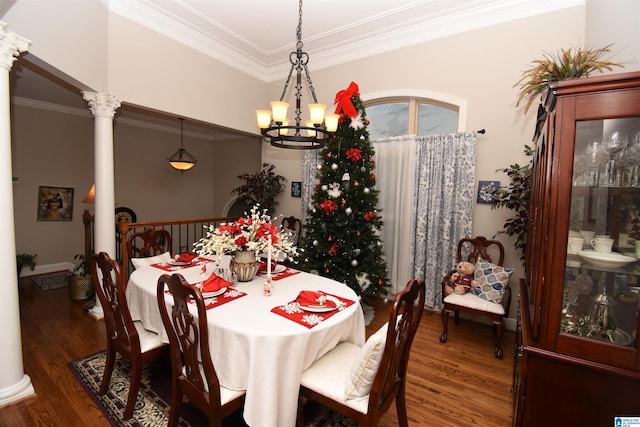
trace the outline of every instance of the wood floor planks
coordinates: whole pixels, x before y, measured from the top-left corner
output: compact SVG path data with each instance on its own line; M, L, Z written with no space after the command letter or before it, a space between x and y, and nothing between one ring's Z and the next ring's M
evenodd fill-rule
M511 393L513 332L506 332L503 341L504 360L497 360L493 355L493 338L491 326L462 319L459 327L450 322L448 343L443 344L438 341L442 330L440 314L426 311L413 344L406 390L409 422L411 426L456 427L504 427L512 425L512 397ZM23 356L25 373L31 378L37 396L0 408L0 427L33 426L83 426L108 427L109 423L66 366L69 361L105 349L104 323L93 320L82 308L84 302L70 301L66 287L42 292L29 278L19 280ZM375 317L367 329L368 335L376 331L387 319L389 305L382 300L370 301L375 309ZM398 422L393 405L379 423L379 427L396 427Z

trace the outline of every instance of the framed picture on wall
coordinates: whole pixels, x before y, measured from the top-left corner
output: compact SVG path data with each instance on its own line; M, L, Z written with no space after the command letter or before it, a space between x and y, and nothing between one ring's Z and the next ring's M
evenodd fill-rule
M500 186L500 181L479 181L478 186L477 203L488 204L494 204L495 202L494 195Z
M38 191L37 221L71 221L73 212L73 197L74 189L72 188L45 186L39 186Z
M291 184L291 196L293 197L297 197L297 198L301 197L302 183L297 181L293 181Z

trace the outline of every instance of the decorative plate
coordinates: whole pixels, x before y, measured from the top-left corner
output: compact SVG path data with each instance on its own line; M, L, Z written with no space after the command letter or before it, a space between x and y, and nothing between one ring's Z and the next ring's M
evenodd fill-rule
M135 213L132 209L125 207L117 207L115 210L115 221L116 225L118 224L121 217L123 217L130 223L135 222L137 221L137 217Z
M638 260L636 258L628 256L615 252L607 253L597 252L593 250L578 251L579 256L592 265L605 268L616 268L625 266Z
M222 294L227 291L227 287L223 287L216 291L210 292L203 292L202 294L204 298L209 298L221 295Z

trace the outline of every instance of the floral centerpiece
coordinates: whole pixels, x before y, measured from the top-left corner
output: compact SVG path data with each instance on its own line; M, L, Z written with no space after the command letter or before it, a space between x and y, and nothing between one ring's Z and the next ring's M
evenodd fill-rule
M275 226L267 209L261 210L259 203L250 210L250 214L239 218L236 222L222 223L217 227L209 224L206 236L202 238L194 244L194 251L200 255L210 255L235 254L235 261L239 260L238 255L243 252L253 253L251 262L257 264L253 276L257 273L258 257L262 254L269 254L273 260L285 260L294 261L298 254L298 250L291 240L291 233Z

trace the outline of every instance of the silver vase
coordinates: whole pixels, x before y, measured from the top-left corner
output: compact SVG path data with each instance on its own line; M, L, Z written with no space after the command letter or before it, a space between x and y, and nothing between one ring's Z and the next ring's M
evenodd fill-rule
M230 262L230 270L237 275L238 282L247 282L253 280L257 273L260 265L260 263L256 258L255 253L251 251L237 251L232 258Z

